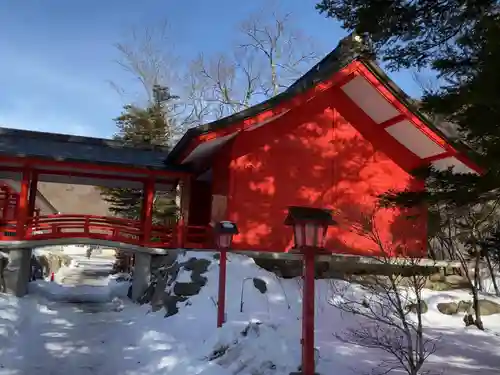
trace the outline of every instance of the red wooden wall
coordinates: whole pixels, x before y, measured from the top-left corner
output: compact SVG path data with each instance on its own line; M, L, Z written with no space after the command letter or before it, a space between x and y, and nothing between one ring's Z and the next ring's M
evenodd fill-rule
M253 130L242 132L236 137L230 148L229 176L225 176L224 167L214 168L214 184L221 192L227 189L229 198L226 218L238 224L241 234L235 238L235 248L265 251L284 251L291 247L292 230L282 225L289 205L299 205L332 208L340 225L329 230L327 247L334 252L359 254L378 253L381 247L370 236L376 235L381 239L384 250L393 253L410 250L424 254L426 245L426 218L423 210L417 218L409 219L408 214L388 209L376 209L379 195L391 189L400 190L421 185L382 152L374 149L371 143L366 139L332 107L329 99L325 97L307 103L300 115L287 116ZM366 220L373 215L374 225L366 226Z

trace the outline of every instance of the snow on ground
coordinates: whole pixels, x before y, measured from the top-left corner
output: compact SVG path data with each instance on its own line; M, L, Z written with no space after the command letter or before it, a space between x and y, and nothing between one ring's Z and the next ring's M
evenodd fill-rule
M297 279L282 280L255 265L252 259L233 254L229 254L227 294L227 323L220 329L216 329L216 311L218 266L211 253L186 253L184 261L192 256L209 258L212 262L205 276L209 280L200 294L179 305L179 314L164 319L164 310L154 313L150 311L150 306L136 306L122 296L129 283L118 283L115 278L104 278L100 286L71 287L75 296L82 292L104 303L65 304L60 302L49 301L38 293L44 289L51 291L44 296L61 300L69 294L57 283L37 282L36 294L20 300L0 294L0 375L28 374L43 373L56 375L70 372L74 375L90 374L157 375L230 375L284 375L296 370L300 360L301 281ZM500 314L484 317L487 332L481 332L474 328L465 328L461 316L445 316L436 309L436 303L471 299L466 291L426 292L425 297L430 309L423 317L429 335L440 338L436 353L429 358L428 369L455 375L498 374L500 367ZM317 371L322 374L348 375L369 372L385 354L381 352L345 344L335 339L333 334L360 323L331 305L333 297L329 281L317 280L316 311L317 319L316 342L319 352ZM72 267L76 270L103 267L103 259L81 259ZM263 294L253 286L253 277L266 281L267 292ZM190 281L190 271L183 270L179 275L178 281ZM360 287L352 286L356 293L363 293ZM243 285L243 313L240 303Z

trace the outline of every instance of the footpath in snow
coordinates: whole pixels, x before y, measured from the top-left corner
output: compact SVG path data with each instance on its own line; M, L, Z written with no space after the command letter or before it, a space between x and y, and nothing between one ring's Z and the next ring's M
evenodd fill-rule
M70 286L40 281L32 285L33 294L21 300L0 294L0 375L30 374L165 375L286 375L296 370L300 360L301 281L297 279L283 280L256 266L252 259L233 254L229 256L227 284L227 322L222 329L216 329L216 310L218 265L212 253L186 253L181 261L194 256L210 260L209 268L203 275L208 281L198 294L179 304L177 314L164 319L165 309L153 313L149 305L139 306L129 302L125 296L128 285L102 275L109 263L97 257L88 260L81 258L57 274L56 281L64 282L65 277ZM435 292L426 290L425 298L430 310L423 315L428 334L439 339L436 353L429 358L426 370L455 375L495 375L500 373L500 314L483 317L487 332L463 327L462 315L450 316L441 314L436 308L437 303L471 299L466 291ZM341 375L369 373L386 354L378 350L361 348L338 341L333 334L360 323L353 317L342 313L332 305L333 296L330 281L317 280L316 313L317 319L316 342L319 352L317 371L324 375ZM185 267L180 269L177 282L191 281L191 271ZM254 278L264 281L267 289L262 293L252 285ZM77 282L93 275L101 275L89 285L77 286ZM79 303L63 303L74 296L80 298ZM244 305L241 313L240 300L243 286ZM362 288L352 285L353 289L361 295Z

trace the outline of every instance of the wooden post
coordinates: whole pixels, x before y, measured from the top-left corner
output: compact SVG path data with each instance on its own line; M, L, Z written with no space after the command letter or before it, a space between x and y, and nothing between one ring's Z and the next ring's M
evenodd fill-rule
M221 249L220 252L219 280L218 285L217 321L217 328L221 328L225 321L225 299L226 283L227 261L227 249Z
M148 179L144 184L143 196L141 221L142 229L142 245L147 246L151 241L152 218L153 210L154 196L155 192L154 181L153 179Z
M313 249L304 249L303 258L304 263L303 274L304 284L302 304L302 375L314 375L315 373L314 343L315 327L315 307L315 255Z
M21 183L21 187L19 195L19 201L17 206L16 219L17 217L16 232L16 237L20 240L24 239L25 231L25 226L27 221L28 215L28 204L29 192L30 174L30 170L28 167L24 167L22 174Z

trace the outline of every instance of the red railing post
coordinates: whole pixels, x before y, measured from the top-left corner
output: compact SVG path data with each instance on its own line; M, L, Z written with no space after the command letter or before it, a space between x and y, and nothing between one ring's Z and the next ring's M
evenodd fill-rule
M176 242L177 247L181 249L185 247L185 241L187 241L187 228L185 227L183 217L181 217L177 225Z
M88 236L90 235L90 220L88 216L85 216L84 221L84 233L87 237Z
M151 241L152 218L155 189L155 181L150 177L144 184L141 218L142 235L141 244L146 247Z
M4 194L4 199L2 209L2 218L3 220L7 220L9 219L8 214L9 214L10 200L10 188L6 186L5 185L2 189L5 195Z
M16 214L17 216L16 231L16 237L21 240L25 237L25 227L27 222L28 214L28 200L30 177L30 169L26 166L23 170L22 174L21 183L21 187L19 195L19 202L17 206L17 210Z

